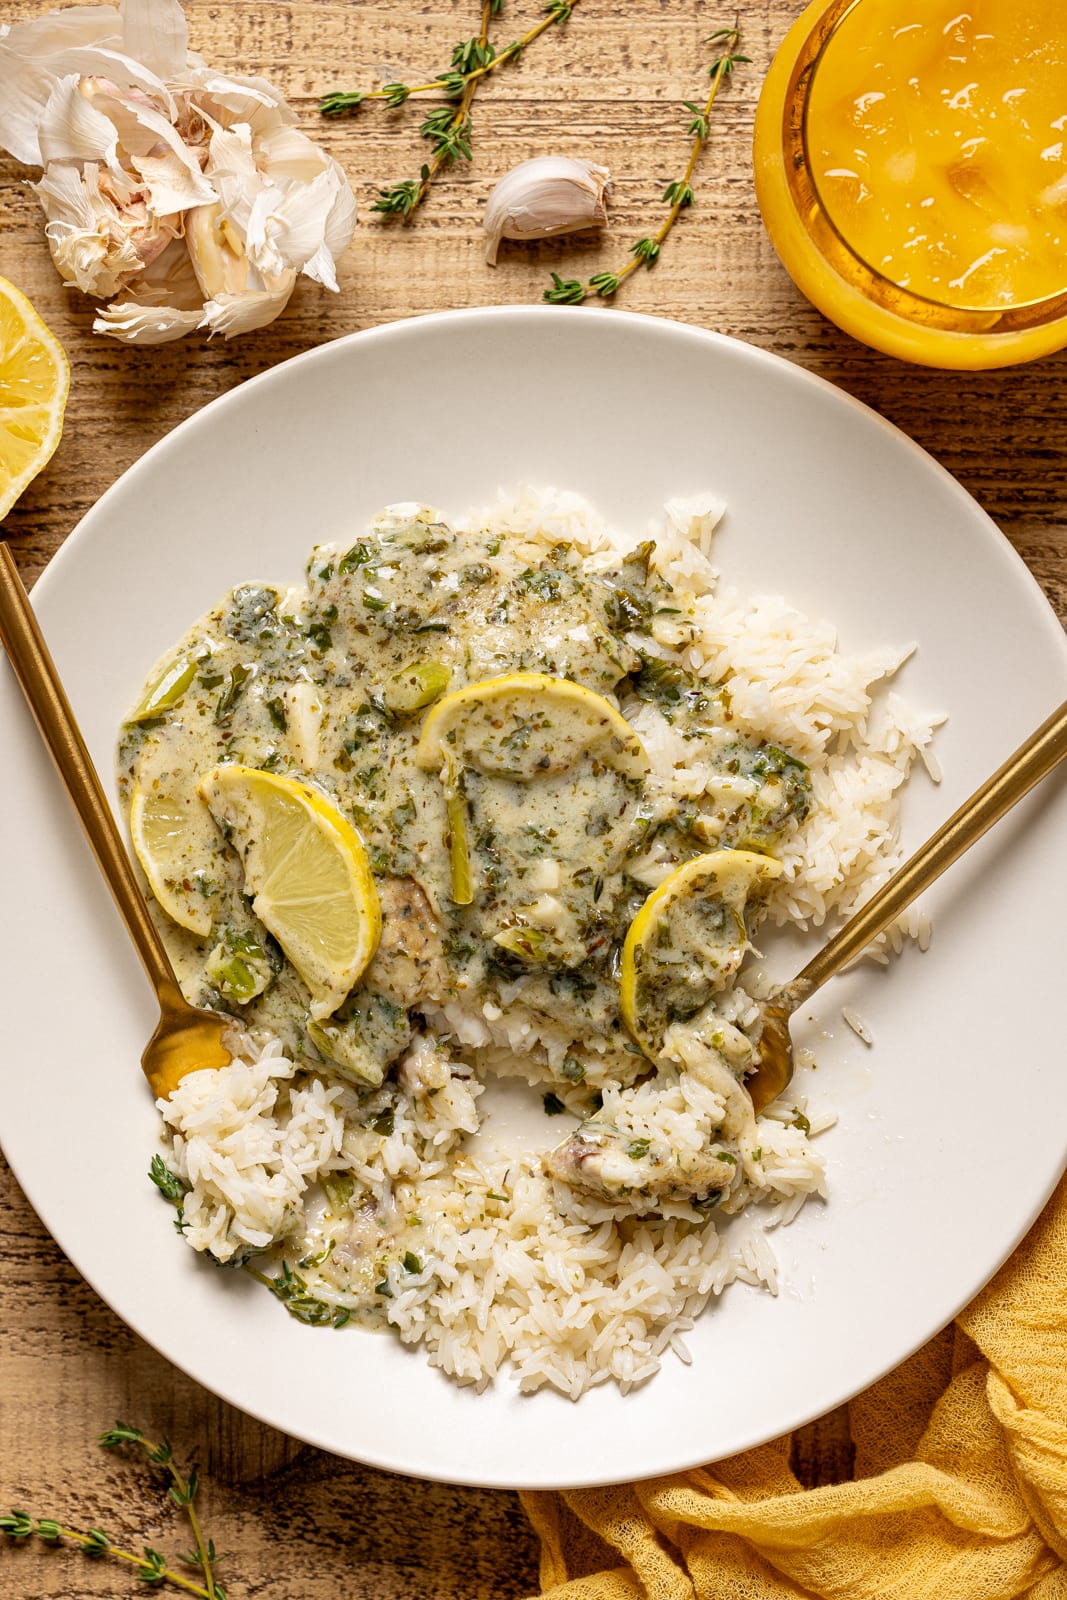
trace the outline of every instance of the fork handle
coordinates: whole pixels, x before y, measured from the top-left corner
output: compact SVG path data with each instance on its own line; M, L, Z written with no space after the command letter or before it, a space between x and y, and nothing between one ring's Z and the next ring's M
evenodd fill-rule
M53 759L148 976L162 1004L180 996L179 986L142 892L99 779L35 617L28 596L7 543L0 541L0 637L39 729Z
M865 904L785 988L794 1007L860 955L869 943L889 926L901 912L1067 756L1067 702L1063 703L1014 753Z

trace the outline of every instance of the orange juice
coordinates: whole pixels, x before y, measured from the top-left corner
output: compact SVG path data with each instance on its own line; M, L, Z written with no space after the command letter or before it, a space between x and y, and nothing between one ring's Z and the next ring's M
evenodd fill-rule
M1067 61L1063 0L912 0L863 0L846 14L825 47L813 76L807 121L808 154L814 184L833 223L865 262L895 283L944 304L980 307L1024 305L1067 290Z
M909 359L947 366L985 366L1032 358L1067 345L1067 0L814 0L791 31L768 74L756 122L756 187L767 228L789 272L820 309L862 340Z

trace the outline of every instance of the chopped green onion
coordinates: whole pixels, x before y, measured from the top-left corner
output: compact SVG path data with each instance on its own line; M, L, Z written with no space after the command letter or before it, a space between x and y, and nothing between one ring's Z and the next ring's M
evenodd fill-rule
M184 695L196 675L201 659L184 656L179 656L169 664L147 691L143 699L127 720L132 724L152 719L176 705Z

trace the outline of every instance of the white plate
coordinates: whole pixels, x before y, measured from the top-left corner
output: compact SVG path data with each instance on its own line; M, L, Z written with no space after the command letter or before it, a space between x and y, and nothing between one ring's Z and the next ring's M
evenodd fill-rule
M1067 789L1054 778L967 857L928 898L936 929L930 952L838 981L815 1002L822 1038L812 1094L842 1114L826 1141L832 1198L776 1237L783 1289L778 1298L736 1284L689 1335L692 1366L670 1359L649 1386L624 1398L605 1384L575 1405L550 1393L521 1398L507 1375L482 1396L455 1387L387 1335L305 1329L244 1275L213 1270L181 1245L146 1174L158 1124L137 1060L155 1019L145 981L7 670L0 674L0 735L7 753L0 863L6 913L0 933L6 1064L0 1135L19 1182L62 1248L118 1315L180 1368L238 1407L306 1441L387 1469L476 1485L564 1486L656 1475L752 1447L834 1406L884 1373L951 1319L1010 1252L1048 1197L1067 1156L1067 1076L1062 1067L1062 917L1067 895ZM940 789L917 777L905 797L906 840L917 844L1067 694L1067 646L1050 608L1006 541L947 473L872 412L794 366L712 334L622 313L526 307L447 314L361 333L302 356L230 393L163 439L90 512L44 575L36 595L43 626L100 770L110 775L116 726L150 663L231 584L254 577L296 581L313 542L350 535L384 502L421 499L458 513L522 479L580 489L616 521L638 532L667 496L713 486L730 505L716 555L727 576L750 589L771 589L838 623L846 647L918 640L902 684L912 701L951 713L937 744L946 775ZM877 1041L869 1051L839 1021L844 1002L861 1011Z

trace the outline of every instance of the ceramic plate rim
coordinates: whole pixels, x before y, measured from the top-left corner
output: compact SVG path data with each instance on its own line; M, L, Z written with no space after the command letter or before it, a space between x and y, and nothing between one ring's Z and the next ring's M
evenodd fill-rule
M622 311L504 306L430 314L366 329L320 345L260 374L204 406L148 450L97 502L49 564L36 589L46 634L54 612L61 615L68 570L74 571L95 541L102 545L110 512L152 480L210 428L213 419L255 410L261 396L284 393L287 385L318 366L324 374L360 360L360 351L401 346L408 340L431 344L440 335L463 342L463 330L498 329L522 342L528 329L556 330L568 318L584 340L649 341L667 364L702 349L711 371L717 363L761 373L772 388L823 397L818 404L862 419L862 429L893 441L892 449L911 461L920 479L936 483L974 529L982 557L999 570L1034 629L1038 652L1048 658L1051 678L1067 688L1067 641L1028 568L988 517L938 463L885 419L830 383L770 352L688 325ZM183 1362L173 1342L147 1319L117 1312L142 1337L201 1384L258 1418L319 1446L384 1469L486 1487L571 1487L645 1477L635 1451L611 1474L578 1465L556 1474L543 1462L529 1474L508 1467L460 1469L437 1456L421 1464L416 1449L340 1439L327 1428L304 1429L280 1418L276 1403L258 1404ZM73 1230L65 1201L48 1194L40 1164L29 1153L21 1126L9 1144L6 1116L0 1111L0 1138L17 1179L61 1248ZM818 1415L800 1398L771 1432L759 1429L749 1438L736 1434L709 1454L690 1445L655 1457L654 1474L692 1466L754 1445ZM903 1358L952 1318L1001 1264L1003 1250L966 1292L939 1306L935 1319L897 1355ZM76 1243L70 1259L107 1304L126 1303L111 1281ZM1050 1168L1045 1182L1034 1190L1025 1214L1016 1216L1013 1243L1024 1235L1059 1176ZM866 1371L858 1364L840 1398L857 1392L885 1370ZM502 1411L510 1417L516 1408L506 1401ZM506 1390L511 1381L506 1375L497 1384ZM308 1330L300 1330L310 1340L321 1336Z

